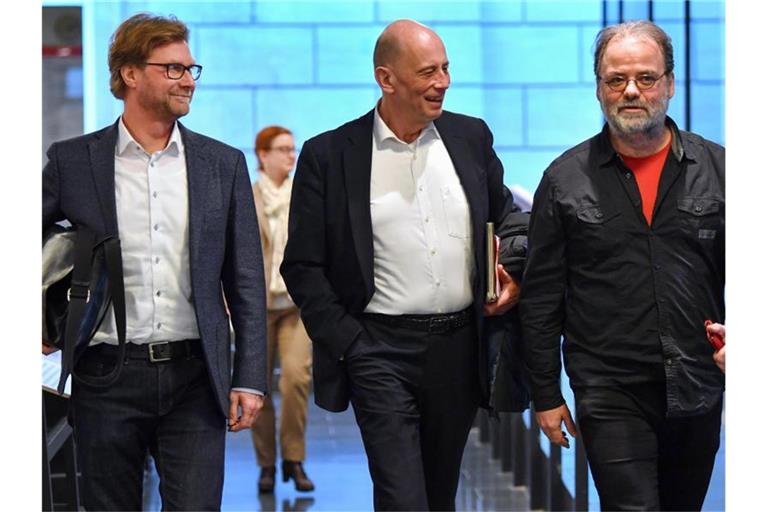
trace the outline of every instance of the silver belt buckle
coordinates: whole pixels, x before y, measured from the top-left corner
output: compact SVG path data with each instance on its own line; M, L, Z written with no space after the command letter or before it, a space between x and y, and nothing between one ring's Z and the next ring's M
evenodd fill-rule
M159 362L170 361L171 359L170 355L163 357L155 357L154 350L154 346L167 345L170 343L168 342L153 342L148 344L149 356L149 360L154 363Z

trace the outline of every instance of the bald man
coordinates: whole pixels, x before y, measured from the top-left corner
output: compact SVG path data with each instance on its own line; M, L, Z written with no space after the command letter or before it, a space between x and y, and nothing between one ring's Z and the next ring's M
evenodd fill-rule
M434 31L413 21L399 20L389 25L378 38L374 53L374 74L382 94L375 108L360 118L306 141L299 158L292 194L288 241L281 271L313 342L315 402L329 411L344 411L351 400L367 453L377 510L453 510L463 449L478 406L488 402L488 352L481 340L485 315L505 315L516 304L522 263L509 274L500 268L502 288L498 302L484 305L484 227L486 222L518 223L520 236L525 236L528 215L520 212L503 182L503 168L493 149L491 133L483 120L443 111L443 101L450 82L445 46Z

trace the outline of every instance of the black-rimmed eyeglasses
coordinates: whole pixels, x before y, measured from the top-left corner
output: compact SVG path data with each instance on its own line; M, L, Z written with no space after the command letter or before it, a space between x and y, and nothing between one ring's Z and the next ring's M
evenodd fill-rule
M623 92L630 82L634 82L638 90L645 91L654 87L661 78L668 74L667 71L661 75L657 76L650 74L643 74L633 78L629 78L618 75L605 78L603 81L610 89L616 92ZM603 79L603 77L598 78Z
M190 71L189 72L194 81L199 80L202 69L202 65L195 64L188 66L178 63L159 63L145 62L144 65L161 66L166 68L166 74L167 78L175 80L181 79L186 71Z

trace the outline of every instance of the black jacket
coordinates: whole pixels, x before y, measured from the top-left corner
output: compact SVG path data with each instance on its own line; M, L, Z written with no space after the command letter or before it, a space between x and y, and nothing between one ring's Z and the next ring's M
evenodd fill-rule
M349 393L344 362L339 360L347 348L363 332L359 318L374 293L373 263L373 240L370 210L370 192L373 116L372 110L364 116L306 141L299 157L292 191L288 239L281 270L291 297L300 308L302 319L313 342L313 371L316 403L327 410L338 411L348 408ZM470 207L476 276L481 276L485 257L484 233L486 221L499 222L512 212L519 212L508 189L504 186L502 165L492 148L492 135L482 120L445 111L435 122L458 175ZM483 404L487 404L489 389L489 356L486 344L478 340L480 358L478 362ZM474 279L474 307L479 332L483 329L482 308L486 291L483 279ZM515 270L518 275L522 272L522 259ZM527 221L527 214L520 214L523 222Z
M674 139L662 172L650 227L642 213L640 192L633 175L610 144L608 129L563 154L548 167L534 197L529 237L529 253L522 290L521 306L525 359L533 381L533 401L538 410L547 410L563 403L559 385L560 367L560 337L564 335L563 354L571 386L606 386L657 381L666 383L668 415L675 416L702 413L719 402L725 379L713 361L704 326L705 320L725 322L724 292L725 188L724 148L697 135L682 131L667 117Z

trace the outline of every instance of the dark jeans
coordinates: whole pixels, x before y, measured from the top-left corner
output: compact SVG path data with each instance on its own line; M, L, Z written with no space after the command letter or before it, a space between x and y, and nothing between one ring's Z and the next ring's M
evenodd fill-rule
M715 408L700 415L678 418L666 418L665 383L646 383L635 385L574 389L579 427L593 476L599 495L602 510L700 510L706 495L720 439L722 400Z
M160 479L160 493L164 510L220 510L223 482L226 424L212 391L204 361L200 357L159 363L128 359L118 381L108 388L99 388L73 383L71 410L79 466L82 471L81 499L87 510L141 510L144 463L147 451L153 456ZM78 365L78 371L85 375L103 375L110 371L114 356L112 347L94 347L87 350Z
M477 340L475 326L468 325L446 334L429 334L386 325L364 316L363 321L366 331L350 348L345 359L351 383L351 399L366 451L374 489L374 506L376 510L454 510L463 450L479 403Z

